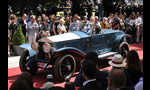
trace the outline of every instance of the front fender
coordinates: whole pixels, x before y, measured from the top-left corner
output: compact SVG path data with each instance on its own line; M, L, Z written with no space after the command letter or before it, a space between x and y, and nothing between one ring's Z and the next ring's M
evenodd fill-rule
M128 34L124 34L122 35L121 35L116 38L117 44L118 46L122 41L126 41L126 38L132 38L132 36Z
M115 48L114 47L115 51L118 50L119 50L120 43L124 41L127 41L126 38L132 38L132 36L128 34L125 34L117 36L114 46Z
M25 43L27 44L23 44L19 46L19 47L27 49L29 52L29 56L31 57L37 54L38 52L32 49L31 47L31 43Z
M69 53L70 52L75 53L79 55L84 56L86 53L76 48L72 47L66 47L62 48L57 50L56 49L54 53L58 53L63 52Z
M119 45L121 41L125 41L126 39L125 34L123 35L121 35L116 38L116 44Z
M50 60L53 60L60 56L60 55L65 54L72 54L78 57L82 57L83 58L86 54L86 53L76 48L72 47L65 47L54 51L53 56L52 54L52 59Z

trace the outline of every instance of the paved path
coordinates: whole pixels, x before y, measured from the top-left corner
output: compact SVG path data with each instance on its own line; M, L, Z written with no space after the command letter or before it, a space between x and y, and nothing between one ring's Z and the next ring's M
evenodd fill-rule
M8 70L9 68L18 67L19 66L19 62L20 56L11 56L13 57L8 57Z

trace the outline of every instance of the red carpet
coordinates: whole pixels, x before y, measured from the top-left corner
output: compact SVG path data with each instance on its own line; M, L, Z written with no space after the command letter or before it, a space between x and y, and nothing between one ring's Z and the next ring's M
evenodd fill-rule
M130 50L136 50L138 52L140 60L144 59L143 58L143 44L139 44L137 45L130 45Z
M34 83L34 87L39 88L41 88L43 84L47 81L45 77L46 77L47 73L48 72L40 71L39 70L38 74L36 74L33 78ZM8 69L8 90L9 90L9 89L11 85L17 78L21 73L20 69L18 68L20 67L14 67L16 68L12 68ZM136 50L138 53L141 60L143 59L143 44L140 44L136 45L130 45L130 50ZM55 82L55 86L59 86L64 87L65 82L61 83L59 83ZM75 73L74 77L72 78L71 79L72 83L74 81L76 74L77 74L79 73ZM104 69L111 70L111 66L104 68L103 71Z
M141 61L142 61L143 57L143 44L139 44L137 45L130 45L130 50L136 50L138 54ZM111 66L107 67L99 70L108 70L109 71L113 68Z

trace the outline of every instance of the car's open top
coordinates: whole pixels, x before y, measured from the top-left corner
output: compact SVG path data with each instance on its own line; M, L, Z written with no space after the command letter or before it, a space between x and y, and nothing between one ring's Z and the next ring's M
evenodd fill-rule
M74 32L69 32L62 34L48 37L43 38L38 41L41 42L47 42L51 43L54 42L58 42L72 40L83 38L91 36L90 35L84 32L80 31L72 31ZM113 33L118 32L120 31L117 30L104 29L100 31L103 32L101 34Z
M79 39L83 37L87 37L88 35L86 33L79 31L73 31L75 32L70 32L58 35L47 37L40 39L39 42L50 42L48 43L57 42L65 41L72 40Z

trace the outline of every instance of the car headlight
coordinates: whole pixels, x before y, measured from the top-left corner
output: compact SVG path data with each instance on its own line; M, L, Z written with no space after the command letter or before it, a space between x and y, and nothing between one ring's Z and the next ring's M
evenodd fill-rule
M49 53L50 51L50 49L51 45L47 43L44 43L42 46L43 50L45 53Z
M32 42L31 44L31 48L36 51L38 50L38 43L36 42Z

